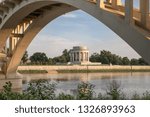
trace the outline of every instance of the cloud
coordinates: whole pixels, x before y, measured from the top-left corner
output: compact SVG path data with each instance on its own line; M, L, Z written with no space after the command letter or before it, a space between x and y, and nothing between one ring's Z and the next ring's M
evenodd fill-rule
M37 36L35 40L33 40L33 41L28 49L29 53L29 55L31 55L35 52L42 52L46 53L48 57L53 57L61 55L63 50L66 49L70 49L74 46L87 46L89 49L91 54L95 52L99 52L98 53L102 50L106 50L110 51L115 54L117 54L123 57L126 56L127 56L130 58L136 58L140 56L131 48L131 47L118 37L119 38L113 38L110 40L107 39L103 40L102 37L100 38L91 39L91 37L87 38L86 39L81 37L80 38L77 36L72 37L54 36L50 35L52 34L47 35L43 34L41 34Z
M65 49L69 49L68 50L72 48L75 45L79 45L80 43L81 42L70 40L72 39L56 36L44 35L40 35L36 37L34 41L33 39L33 41L28 48L29 55L31 56L33 53L38 52L42 52L46 53L48 57L53 57L61 55L63 50Z
M94 44L87 43L88 48L89 46L90 52L91 54L95 52L99 52L98 53L102 50L107 50L113 53L114 54L116 54L123 57L127 56L127 57L131 59L132 58L139 58L140 56L125 42L120 38L118 37L119 38L114 38L110 40L107 39L105 40L98 39L98 38L94 40L93 41Z
M64 18L77 18L77 15L76 15L72 13L68 13L61 16Z

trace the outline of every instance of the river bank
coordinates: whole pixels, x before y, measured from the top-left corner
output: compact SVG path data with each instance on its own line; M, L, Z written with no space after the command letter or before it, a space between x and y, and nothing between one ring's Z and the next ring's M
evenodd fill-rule
M85 66L79 65L66 65L60 66L62 65L59 65L55 66L20 66L18 67L18 71L23 74L30 73L28 74L45 73L43 74L47 73L51 74L52 73L89 73L106 72L150 72L150 66L124 66L116 65L112 66L111 64L111 66L107 65L95 66L91 66L87 65L89 66L83 65Z

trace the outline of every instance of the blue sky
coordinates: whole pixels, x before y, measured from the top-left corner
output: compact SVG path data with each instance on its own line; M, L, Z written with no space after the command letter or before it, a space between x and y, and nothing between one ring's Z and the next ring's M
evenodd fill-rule
M86 13L80 10L76 10L78 11L71 12L59 17L47 25L35 38L30 45L28 49L28 53L31 55L35 52L44 52L46 53L48 57L52 57L60 55L65 48L67 49L71 49L74 45L75 46L81 45L89 47L90 53L96 52L100 52L100 50L108 50L112 52L121 56L126 56L130 58L139 58L140 56L125 42L118 36L108 28L99 21Z

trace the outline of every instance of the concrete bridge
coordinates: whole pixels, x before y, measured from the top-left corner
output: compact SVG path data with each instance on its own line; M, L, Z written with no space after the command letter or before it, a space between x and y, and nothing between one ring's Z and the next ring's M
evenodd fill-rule
M1 0L0 5L0 64L1 70L5 77L6 78L12 78L16 77L16 71L18 66L25 51L36 35L50 22L56 18L64 14L75 10L80 9L86 12L97 19L108 27L123 39L127 43L138 53L150 64L150 13L149 8L150 4L150 0L140 0L140 5L139 9L133 8L133 0L125 0L125 3L122 3L121 0ZM9 51L6 50L6 43L9 39Z

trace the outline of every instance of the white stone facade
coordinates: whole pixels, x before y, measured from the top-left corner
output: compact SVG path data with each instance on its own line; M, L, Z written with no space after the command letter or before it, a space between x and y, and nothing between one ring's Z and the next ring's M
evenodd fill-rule
M73 64L85 64L89 63L89 51L87 47L83 46L74 46L72 50L71 48L69 55L70 55L70 62Z

